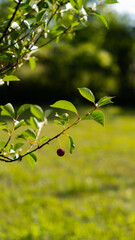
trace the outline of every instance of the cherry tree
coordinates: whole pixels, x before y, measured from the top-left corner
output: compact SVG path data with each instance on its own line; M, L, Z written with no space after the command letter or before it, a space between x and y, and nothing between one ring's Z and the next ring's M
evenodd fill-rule
M25 62L28 61L32 70L36 67L36 60L34 54L39 49L49 44L53 41L59 42L63 37L72 38L76 31L86 27L92 16L99 18L108 29L108 22L101 12L102 10L101 5L117 3L117 0L108 0L104 1L100 0L97 3L92 1L78 0L11 0L11 6L8 15L1 24L0 43L0 85L8 84L13 81L21 81L15 74L16 69L22 67ZM0 141L0 160L9 163L23 160L21 159L26 158L32 167L37 160L36 151L44 147L57 138L66 133L69 129L78 124L83 120L93 120L104 126L104 114L98 109L107 104L112 103L112 97L103 97L96 102L94 95L90 89L84 87L82 88L78 88L79 94L90 102L90 109L85 115L80 116L74 104L65 100L60 100L51 105L50 108L44 111L39 105L23 104L16 112L11 103L8 103L0 106L1 110L1 116L8 117L12 120L12 126L6 121L1 118L0 123L0 130L7 133L7 141ZM51 112L51 108L63 109L64 111L62 115L55 114L55 124L61 125L62 129L60 133L52 137L48 136L41 136L41 131L47 123L47 119ZM70 144L70 153L72 153L75 147L75 145L72 137L67 134ZM29 119L23 119L23 113L29 110L31 114ZM70 112L73 112L76 116L76 120L70 124ZM57 151L58 156L62 156L66 153L61 147ZM15 134L18 143L14 143L12 139ZM17 130L24 126L25 126L25 131L24 127L19 135ZM27 143L27 150L23 150L24 143ZM93 107L91 107L92 102Z

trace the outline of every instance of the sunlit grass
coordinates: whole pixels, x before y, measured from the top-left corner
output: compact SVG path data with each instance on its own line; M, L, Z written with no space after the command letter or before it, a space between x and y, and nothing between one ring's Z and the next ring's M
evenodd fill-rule
M127 114L119 108L109 108L105 111L105 128L91 121L85 121L74 127L69 133L73 137L76 147L72 156L69 152L69 142L66 136L62 137L61 145L65 150L66 154L61 158L57 156L56 151L58 147L58 140L54 141L48 146L38 152L38 162L33 171L25 160L21 163L9 164L1 163L0 174L0 239L5 240L100 240L133 240L135 235L135 143L135 113L132 111ZM46 135L53 136L56 126L49 124L45 131Z

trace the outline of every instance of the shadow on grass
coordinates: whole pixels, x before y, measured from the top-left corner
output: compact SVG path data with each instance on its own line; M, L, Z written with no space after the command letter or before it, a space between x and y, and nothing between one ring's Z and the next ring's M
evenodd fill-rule
M47 240L45 239L50 240L57 240L52 236L49 235L51 234L44 234L37 237L36 237L31 233L27 233L29 234L23 237L21 237L17 240ZM65 239L64 237L63 240Z
M113 184L105 183L100 186L94 185L90 187L86 186L80 187L81 186L76 186L76 187L65 190L61 190L56 192L57 193L54 193L55 196L59 198L73 198L80 197L84 195L87 195L98 194L102 192L102 193L106 193L110 191L115 191L113 192L119 191L119 186L115 184Z

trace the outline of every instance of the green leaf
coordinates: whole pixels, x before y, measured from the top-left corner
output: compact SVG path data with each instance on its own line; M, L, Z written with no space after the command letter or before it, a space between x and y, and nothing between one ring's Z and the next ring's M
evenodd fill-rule
M86 24L85 26L83 22L75 22L71 25L71 29L73 29L73 31L76 31L84 29L86 26Z
M104 106L102 105L106 105L112 103L114 103L110 100L114 97L109 97L105 96L105 97L99 99L99 100L96 105L99 107Z
M69 114L67 113L63 113L62 115L58 116L59 118L66 122L68 122L69 118Z
M90 89L83 87L85 88L78 88L79 91L82 96L91 102L95 103L95 97L91 90Z
M86 5L86 0L78 0L79 6L82 7L85 5Z
M103 3L107 4L111 4L118 3L118 1L116 0L107 0Z
M16 143L14 146L14 150L16 151L17 150L25 144L23 143Z
M30 125L35 129L39 129L39 125L38 120L34 117L30 117Z
M98 110L96 110L92 112L91 115L95 121L102 125L103 127L104 125L104 116L102 112Z
M6 142L2 141L0 141L0 148L4 148L6 144Z
M23 141L27 139L28 140L34 140L35 142L36 138L36 135L33 129L27 128L29 129L27 129L21 133L21 134L17 136L17 139L22 140L23 140Z
M78 10L79 8L79 1L77 0L70 0L70 2L73 7L74 8Z
M43 17L46 10L47 9L43 9L40 11L39 12L37 16L36 20L38 23L41 19L42 20Z
M54 27L51 32L52 34L57 35L62 34L66 29L67 28L63 25L58 25Z
M63 125L61 126L65 125L65 121L64 120L58 121L59 120L54 120L54 123L58 125Z
M18 140L22 141L26 141L26 136L23 132L21 135L20 133L17 137Z
M15 123L15 127L14 130L15 130L24 125L25 125L25 124L24 120L20 120L22 121L18 121Z
M75 113L77 113L77 109L75 107L71 102L64 100L60 100L56 102L52 105L50 105L50 107L63 109L74 112Z
M109 27L107 19L102 15L96 12L93 12L93 14L99 18L104 24L107 29L109 29Z
M76 29L76 26L77 28L80 23L77 21L76 21L72 23L71 27L72 29Z
M69 137L70 145L70 153L72 154L75 148L75 145L73 140L71 136L67 136Z
M51 114L53 110L51 109L47 109L46 111L45 109L44 116L46 118Z
M26 156L26 157L29 164L32 169L33 169L36 162L37 162L37 158L35 154L33 153L31 153Z
M46 142L46 141L50 139L48 136L44 136L40 139L40 143Z
M3 120L0 120L0 125L1 125L0 128L2 127L1 126L6 126L7 127L8 127L7 122Z
M41 107L37 105L31 105L30 109L32 114L37 118L37 119L42 120L44 119L44 115L43 111Z
M19 81L21 80L17 77L13 75L7 75L9 76L5 76L2 80L5 82L15 81Z
M90 114L86 116L81 119L82 120L93 120L93 118Z
M33 57L29 57L29 62L31 70L34 70L36 67L36 59Z
M20 107L17 112L17 116L18 116L28 109L28 107L29 109L31 105L29 104L24 104L21 106Z
M9 132L8 129L3 127L2 129L1 127L1 130L7 132L8 133Z
M35 130L28 128L30 129L28 129L23 132L24 134L24 136L25 134L28 139L30 138L31 140L31 138L35 140L36 139L36 135L34 131Z
M12 118L15 118L15 112L13 106L9 103L3 106L1 106L2 112L1 110L1 115L4 116L8 116Z

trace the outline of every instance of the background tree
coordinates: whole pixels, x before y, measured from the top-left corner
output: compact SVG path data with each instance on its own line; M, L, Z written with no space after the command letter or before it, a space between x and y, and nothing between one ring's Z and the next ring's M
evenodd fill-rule
M48 89L46 96L37 96L37 101L41 102L45 101L50 103L51 99L56 100L55 94L61 98L65 97L76 102L76 90L77 86L86 86L93 89L99 98L104 94L114 95L118 97L115 100L116 104L123 105L121 104L127 105L134 104L134 61L135 63L134 54L134 30L133 26L128 24L129 19L117 16L116 13L109 13L111 12L105 14L110 23L109 26L109 31L105 28L99 20L91 16L88 27L76 32L76 37L71 40L64 39L58 44L54 43L44 49L44 51L40 51L36 53L37 60L37 68L31 72L28 63L25 67L25 72L20 69L18 75L24 79L24 80L20 87L24 87L25 91L33 84L33 88L32 95L35 91L35 86L44 93L44 89ZM125 98L125 89L127 94L127 98ZM116 36L120 39L117 43ZM29 100L29 95L26 96ZM33 100L31 96L30 101ZM55 90L53 87L55 84ZM60 91L62 87L63 91Z

